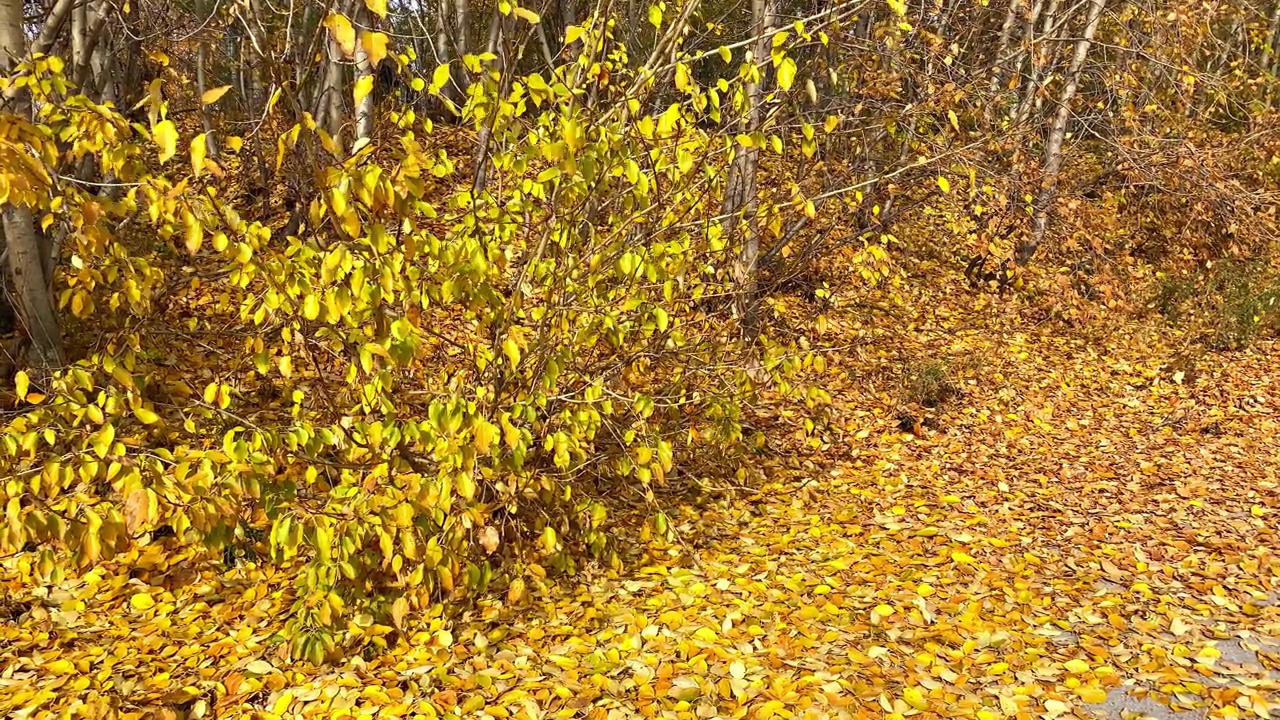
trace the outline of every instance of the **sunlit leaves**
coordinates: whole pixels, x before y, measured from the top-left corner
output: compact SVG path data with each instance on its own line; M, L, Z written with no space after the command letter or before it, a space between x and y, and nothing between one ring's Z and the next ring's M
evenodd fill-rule
M207 143L208 133L203 133L191 139L190 148L190 156L193 176L198 178L203 173L208 151Z
M386 18L388 11L388 5L387 0L364 0L365 5L369 10L380 18Z
M206 90L201 97L201 104L208 105L215 103L220 99L231 89L232 85L225 85Z
M356 34L355 29L349 20L343 15L339 13L331 13L325 18L324 25L329 31L330 36L337 45L344 56L349 58L355 55L356 43Z
M777 69L777 81L780 88L784 90L790 90L795 80L797 70L797 66L795 62L792 58L788 57L782 60Z
M178 131L172 120L163 120L155 125L153 129L153 137L159 148L158 158L161 163L165 163L175 155L177 149Z
M388 51L388 37L385 33L373 31L362 31L360 35L360 42L363 49L369 62L373 67L377 67L387 55Z
M373 90L373 83L374 79L372 75L364 75L357 80L353 88L353 101L355 106L360 106Z

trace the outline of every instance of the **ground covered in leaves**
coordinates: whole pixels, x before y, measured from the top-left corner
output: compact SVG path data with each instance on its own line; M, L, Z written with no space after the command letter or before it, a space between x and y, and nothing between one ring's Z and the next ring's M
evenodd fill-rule
M832 313L832 428L820 453L792 454L785 436L764 460L771 482L754 493L672 513L679 540L649 547L645 560L619 573L589 570L571 581L547 583L514 608L495 598L449 620L410 620L388 652L321 668L287 664L276 638L293 593L288 569L245 564L230 570L153 544L57 586L33 588L21 558L4 559L0 630L0 716L16 718L69 715L152 717L781 718L932 717L1021 718L1161 715L1266 718L1280 706L1280 418L1274 344L1210 358L1187 370L1170 365L1179 338L1153 324L1069 329L1017 319L1018 312L935 313L894 326L854 305ZM946 391L938 408L913 407L905 356L934 369Z

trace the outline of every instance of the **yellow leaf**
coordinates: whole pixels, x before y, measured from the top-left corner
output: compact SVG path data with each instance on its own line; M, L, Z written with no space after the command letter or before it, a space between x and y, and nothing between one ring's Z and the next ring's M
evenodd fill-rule
M386 18L388 11L388 5L387 0L365 0L366 7L380 18Z
M188 212L185 217L186 232L185 235L185 246L189 253L193 255L197 253L202 245L203 237L203 228L197 219Z
M15 384L15 392L18 397L23 399L27 396L29 388L29 378L25 371L18 371L15 376L14 380Z
M945 193L949 193L950 189L950 185L948 179L942 176L938 176L937 181L938 187Z
M529 23L535 25L541 22L540 16L535 12L526 8L520 7L516 7L513 12L514 15L525 20Z
M101 429L90 437L90 443L92 448L99 458L105 458L110 451L115 438L115 429L113 425L109 424L105 424Z
M790 58L785 58L778 67L777 72L777 81L780 88L785 91L791 88L795 79L797 68L795 61Z
M216 102L231 89L231 84L211 89L205 91L200 98L203 105L208 105Z
M48 663L43 667L46 671L54 675L68 675L76 672L76 668L73 662L67 659L60 659Z
M903 698L909 706L922 712L928 708L928 703L923 691L916 687L908 687L903 689Z
M885 604L879 604L871 612L871 616L872 624L879 625L885 619L895 614L896 610L892 606Z
M292 691L288 690L284 690L271 707L271 713L276 716L282 716L286 714L290 707L294 699Z
M953 110L948 110L948 119L953 128L958 132L960 130L958 122L958 118L956 114Z
M522 578L515 578L508 587L507 596L507 602L510 604L518 603L524 597L526 589L525 583Z
M155 603L154 599L149 595L145 593L135 593L130 598L130 604L135 610L143 611L154 607Z
M521 356L520 347L512 337L507 337L503 343L503 351L510 362L512 369L516 368L520 361Z
M960 551L956 551L951 554L952 561L961 564L970 564L976 562L975 558L968 554Z
M157 124L153 131L153 138L160 148L159 159L160 163L165 163L175 155L176 151L178 135L176 127L172 121L168 120L164 120Z
M433 72L431 84L433 90L437 90L445 85L449 81L450 75L450 66L447 64L441 64Z
M1079 674L1087 672L1090 670L1090 666L1086 661L1079 659L1074 659L1064 663L1064 667L1070 672Z
M1066 713L1070 708L1066 703L1056 699L1048 699L1044 701L1044 706L1046 711L1049 715L1054 717Z
M396 628L403 629L403 621L410 608L406 598L402 596L396 599L393 603L390 613L392 621Z
M722 46L718 49L718 53L723 62L728 63L732 61L732 51L726 46Z
M158 414L148 408L140 407L134 410L135 415L143 424L150 425L156 423L159 419Z
M439 647L446 648L450 647L453 643L453 637L451 632L447 630L441 629L435 634L434 639L435 642Z
M470 473L463 472L457 475L455 481L455 487L458 493L464 498L470 500L475 496L476 488L475 482Z
M277 671L276 669L270 662L259 659L251 662L246 665L244 669L248 673L256 675L266 675Z
M360 106L366 97L372 92L373 86L373 79L372 75L365 75L356 81L353 91L353 98L355 106Z
M1215 647L1207 646L1197 653L1196 657L1197 659L1211 664L1218 659L1221 658L1222 652Z
M377 67L387 54L388 42L388 36L380 32L363 32L361 35L361 44L371 65Z
M349 58L354 56L356 40L355 30L350 21L343 15L336 13L331 13L326 19L324 24L329 30L332 38L338 45L343 55Z
M193 138L190 144L190 152L193 175L198 178L202 173L204 168L204 163L207 156L207 133L203 133Z
M927 583L922 583L917 588L916 592L921 597L930 597L935 591L934 587Z
M1107 694L1105 690L1095 685L1081 686L1074 691L1084 702L1092 704L1099 704L1105 702L1107 698Z

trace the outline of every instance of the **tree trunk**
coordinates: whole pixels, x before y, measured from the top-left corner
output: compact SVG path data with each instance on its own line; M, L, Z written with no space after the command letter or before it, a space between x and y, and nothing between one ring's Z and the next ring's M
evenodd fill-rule
M327 52L327 65L324 79L321 104L324 114L323 126L336 143L341 144L340 137L343 118L343 105L341 93L343 70L341 65L342 51L337 41L329 34L327 38L326 46Z
M206 79L207 41L202 38L199 42L197 47L196 70L197 90L202 98L208 88ZM217 157L217 144L209 112L209 108L201 102L200 113L203 128L206 138L207 155L211 158ZM206 8L205 3L201 2L197 4L197 14L202 16L213 11Z
M72 9L72 26L71 35L72 57L71 67L76 68L80 67L85 58L89 31L89 22L87 10L87 0L77 0Z
M1035 29L1041 12L1043 8L1043 0L1036 0L1023 16L1022 39L1018 50L1011 62L1010 66L1015 74L1021 72L1024 59L1030 52L1031 56L1030 65L1034 68L1035 34ZM1008 116L1011 122L1018 121L1020 105L1016 103L1010 106ZM1033 70L1029 69L1027 74L1031 74ZM1022 82L1028 82L1025 76Z
M1090 0L1088 15L1082 35L1075 45L1073 56L1066 71L1065 82L1059 97L1057 109L1048 132L1041 188L1033 204L1033 218L1030 238L1019 245L1016 254L1016 261L1022 267L1028 263L1043 241L1047 229L1049 209L1056 196L1057 182L1062 163L1064 139L1071 115L1071 103L1077 90L1079 78L1101 18L1107 0Z
M739 212L746 216L747 228L741 240L741 248L733 266L734 279L737 286L736 309L744 339L753 342L758 332L756 312L757 280L756 274L759 257L759 228L754 216L757 210L756 189L759 149L753 145L750 149L735 145L733 161L730 166L721 211L725 218L724 233L731 238L736 235L741 224ZM772 13L767 0L752 0L752 33L757 39L752 54L752 61L757 67L760 74L757 82L748 83L745 88L746 110L740 124L743 133L751 136L760 130L763 118L761 104L768 70L771 44Z
M52 291L46 280L46 266L51 263L47 256L50 243L36 228L32 211L24 206L6 204L2 210L2 222L8 273L16 303L16 309L31 343L27 360L35 368L46 371L53 370L65 365L65 354ZM0 0L0 72L5 73L26 56L22 0ZM30 114L29 98L24 90L6 95L4 109L20 115Z
M355 107L355 138L352 143L360 140L370 138L372 132L374 109L374 95L371 89ZM356 81L357 86L362 78L373 78L373 69L362 41L357 43L355 51ZM365 11L361 2L354 12L357 27L371 26L369 13Z

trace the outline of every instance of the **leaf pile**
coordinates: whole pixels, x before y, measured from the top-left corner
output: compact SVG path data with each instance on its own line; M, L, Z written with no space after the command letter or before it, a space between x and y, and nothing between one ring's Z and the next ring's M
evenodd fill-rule
M187 550L177 555L154 543L58 585L33 589L26 559L4 561L8 619L0 628L0 712L14 718L70 712L89 717L368 717L623 718L1084 717L1131 689L1177 707L1207 708L1211 717L1269 717L1280 685L1280 562L1276 380L1266 348L1233 355L1180 384L1162 369L1177 338L1139 324L1091 341L1005 317L965 331L967 310L944 306L907 333L876 327L851 309L831 313L830 345L860 343L859 351L832 354L834 403L826 446L806 457L790 449L764 462L772 482L757 495L698 509L670 509L673 541L653 540L644 562L620 571L586 570L573 583L533 582L523 603L492 597L458 613L399 618L403 628L384 627L359 614L350 623L387 640L390 650L323 668L283 661L282 616L295 598L289 568L244 564L226 573ZM884 360L895 343L944 354L979 356L974 377L960 378L963 397L942 406L919 437L898 429ZM777 429L769 438L781 449L793 440Z

